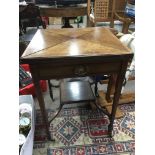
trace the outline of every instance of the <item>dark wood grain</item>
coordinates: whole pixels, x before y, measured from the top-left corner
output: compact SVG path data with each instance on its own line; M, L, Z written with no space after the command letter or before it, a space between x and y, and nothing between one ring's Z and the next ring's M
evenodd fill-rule
M34 37L22 56L23 62L25 58L25 62L26 61L31 59L31 63L33 59L33 62L38 59L44 60L49 59L73 59L78 57L82 60L83 58L96 57L120 56L127 55L124 57L130 57L131 52L130 49L125 46L112 34L110 30L106 28L96 27L94 28L83 28L75 29L77 28L69 29L71 28L61 29L46 29L38 30Z
M74 6L66 7L57 7L57 8L50 6L41 6L40 4L40 11L42 16L55 17L72 17L83 16L87 14L87 6L85 5L81 5L83 4Z
M95 98L91 88L89 82L83 81L75 81L73 82L62 82L60 88L60 93L61 103L63 104L83 102L91 101L95 101Z
M128 63L129 62L124 61L123 60L121 64L120 71L118 73L116 83L114 97L113 101L112 110L110 118L110 123L108 127L108 131L111 136L112 136L113 125L116 113L118 102L119 104L119 100L120 96L123 83L127 67Z
M47 114L45 110L45 105L44 100L40 86L39 80L38 77L36 70L36 66L32 66L31 64L30 69L32 76L34 85L36 92L36 96L37 96L40 108L43 120L47 133L47 136L49 140L51 140L51 136L49 130L49 126Z
M58 7L56 8L55 6L43 5L35 5L38 6L40 9L41 16L52 17L72 17L83 16L87 14L87 5L85 4L81 4L74 6L70 6ZM27 6L25 5L20 5L19 7L19 11L21 11Z
M31 42L23 54L21 58L21 63L29 63L32 73L32 75L36 89L38 99L44 121L46 125L46 131L49 136L48 123L45 108L44 100L38 84L38 81L42 79L61 78L74 77L94 75L109 74L116 74L117 76L114 98L113 102L112 111L110 115L110 120L109 131L110 135L112 134L113 124L115 117L117 106L119 99L122 85L125 74L127 67L128 62L132 59L133 53L118 40L112 33L109 29L96 27L95 28L63 29L56 29L38 30Z

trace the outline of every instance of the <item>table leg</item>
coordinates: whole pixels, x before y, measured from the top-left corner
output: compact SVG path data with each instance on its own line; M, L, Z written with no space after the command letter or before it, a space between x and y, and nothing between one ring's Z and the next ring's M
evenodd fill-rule
M30 66L30 68L32 76L35 89L36 93L36 96L38 100L42 116L43 120L44 125L45 123L46 133L49 140L52 140L51 137L49 130L49 125L46 111L45 106L45 104L41 89L39 81L37 74L37 68L33 67Z
M113 102L111 115L110 116L110 123L108 127L108 131L111 136L112 136L113 125L114 121L117 108L117 107L119 100L120 96L123 83L125 76L126 71L128 62L122 62L120 72L118 74L116 81L115 90Z
M127 34L129 29L129 24L130 26L131 22L124 22L123 24L122 33Z
M112 76L111 74L109 78L107 90L106 97L107 102L112 102L111 94L112 95L113 95L115 91L115 87L117 76L116 74L112 74Z
M73 28L73 26L71 24L70 26L69 17L64 17L64 26L63 24L62 28Z

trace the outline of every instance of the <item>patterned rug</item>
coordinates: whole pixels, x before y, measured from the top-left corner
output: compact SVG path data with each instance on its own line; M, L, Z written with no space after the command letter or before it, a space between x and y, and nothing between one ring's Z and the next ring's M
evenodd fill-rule
M113 134L114 134L113 138L110 138L107 133L109 121L108 117L101 112L97 110L93 112L90 107L85 107L62 109L58 116L56 117L50 125L50 129L51 135L55 140L54 142L49 142L46 137L45 130L43 125L41 125L42 120L41 119L41 115L40 110L36 112L37 117L36 124L35 137L33 154L36 155L134 155L135 146L135 142L134 140L135 136L134 115L134 104L129 104L125 105L118 106L124 112L124 117L121 118L114 121L114 127ZM52 119L54 112L48 109L48 117Z

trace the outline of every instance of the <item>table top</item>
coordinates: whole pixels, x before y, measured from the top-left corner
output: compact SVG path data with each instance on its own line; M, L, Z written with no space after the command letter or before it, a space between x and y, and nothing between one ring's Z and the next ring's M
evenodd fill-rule
M26 49L21 58L21 60L22 60L28 63L28 62L37 60L58 59L73 58L78 57L80 58L96 56L94 57L112 56L110 55L117 56L121 56L125 55L131 57L132 53L129 48L128 48L121 43L117 37L113 35L111 31L107 28L99 27L94 27L92 28L75 28L53 29L39 29Z

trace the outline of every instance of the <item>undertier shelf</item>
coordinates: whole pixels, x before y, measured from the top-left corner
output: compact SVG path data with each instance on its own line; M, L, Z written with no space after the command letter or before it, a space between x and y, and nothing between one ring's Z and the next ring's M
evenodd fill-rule
M82 102L95 101L95 97L92 90L89 82L85 81L76 81L72 82L62 82L60 86L60 102L63 104L75 103Z

